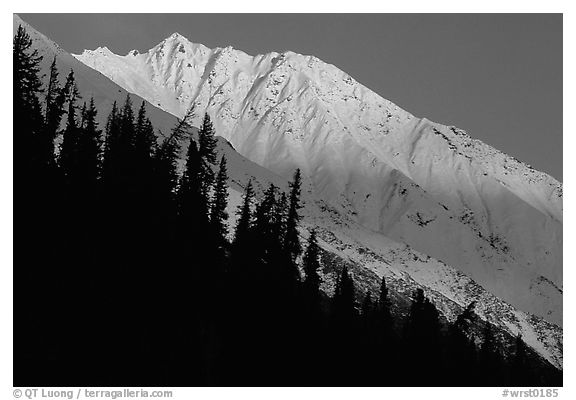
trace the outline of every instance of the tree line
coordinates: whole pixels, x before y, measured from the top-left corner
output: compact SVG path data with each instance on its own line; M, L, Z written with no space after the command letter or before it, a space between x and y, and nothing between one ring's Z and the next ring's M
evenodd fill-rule
M211 119L206 113L197 134L191 126L192 110L166 134L154 130L143 101L136 112L129 94L122 105L114 103L103 128L99 126L94 98L83 100L72 70L62 84L54 57L45 86L40 71L41 58L28 35L20 26L13 40L14 161L17 227L14 278L14 383L18 386L121 386L274 385L460 386L550 384L537 378L538 369L520 336L511 355L507 354L488 323L479 342L470 333L476 317L472 304L452 323L442 322L438 311L422 290L415 291L407 317L395 312L384 278L376 297L368 293L361 299L348 268L340 269L333 297L322 292L322 254L316 230L311 230L303 247L299 233L302 177L297 169L286 193L271 183L259 196L252 181L246 183L233 230L229 232L227 159L218 155L218 145ZM178 160L185 149L184 171L179 172Z

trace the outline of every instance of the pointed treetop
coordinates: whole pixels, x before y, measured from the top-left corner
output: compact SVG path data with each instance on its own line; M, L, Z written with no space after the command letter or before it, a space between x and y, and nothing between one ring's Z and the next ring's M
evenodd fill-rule
M217 141L215 137L215 133L213 125L209 115L205 113L202 125L199 132L199 150L202 158L204 158L208 163L212 164L216 164L216 147Z

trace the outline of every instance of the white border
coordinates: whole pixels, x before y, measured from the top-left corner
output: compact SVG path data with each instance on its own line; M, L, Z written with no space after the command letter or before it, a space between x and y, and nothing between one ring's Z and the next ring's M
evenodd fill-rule
M297 13L328 12L356 13L360 12L479 13L534 13L564 13L564 127L569 129L573 126L568 119L574 109L574 88L576 69L574 59L575 35L574 1L525 1L484 0L475 2L436 0L414 0L393 2L360 0L349 1L277 0L219 0L215 2L195 1L146 2L101 0L94 2L60 0L53 2L31 0L24 2L7 4L10 9L2 13L2 74L4 91L0 97L2 124L5 128L0 148L0 181L2 190L0 194L0 305L2 322L1 334L0 398L12 399L12 257L13 243L12 128L11 83L12 67L10 56L11 34L7 32L11 25L12 13L53 12L76 12L80 13L97 12L181 13L218 12L293 12ZM204 400L219 399L257 400L307 398L320 398L341 399L362 398L383 399L385 395L390 398L449 399L501 399L501 389L493 388L285 388L250 388L246 389L230 388L173 388L176 399L200 398ZM573 210L572 191L575 168L571 160L576 149L576 140L568 133L564 138L564 178L567 182L567 211L564 216L565 224L564 267L564 328L565 332L564 349L564 388L560 390L560 398L576 398L575 384L570 378L574 376L574 315L571 307L574 303L574 269L568 252L574 245L571 230L576 224Z

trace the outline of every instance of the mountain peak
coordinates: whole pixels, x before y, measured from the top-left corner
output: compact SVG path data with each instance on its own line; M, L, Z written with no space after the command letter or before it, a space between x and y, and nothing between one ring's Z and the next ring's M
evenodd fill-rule
M198 43L194 43L184 36L177 32L175 32L163 40L155 46L149 51L150 53L161 54L176 54L180 53L185 54L194 54L198 51L205 53L211 50L203 45Z
M86 49L83 51L81 56L88 57L96 57L100 56L107 57L114 54L114 53L105 46L103 46L97 48L93 50Z
M169 37L169 39L182 39L189 40L186 37L177 32L173 32Z
M162 43L169 43L182 44L180 43L188 44L192 44L192 43L189 39L177 32L175 32L161 42Z

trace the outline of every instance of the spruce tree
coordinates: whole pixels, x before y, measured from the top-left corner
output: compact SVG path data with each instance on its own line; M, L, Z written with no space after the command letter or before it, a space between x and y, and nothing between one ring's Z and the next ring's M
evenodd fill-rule
M394 329L394 321L392 316L390 296L385 277L382 277L375 315L376 322L375 322L377 334L376 342L376 346L381 358L385 358L389 360L393 363L397 363L398 358L403 357L399 349L399 339ZM397 368L390 368L389 362L384 368L384 372L387 374L390 381L394 381L394 377L399 376Z
M185 169L181 178L178 193L178 211L182 220L185 225L196 225L200 231L206 229L208 222L208 212L209 208L201 189L201 173L202 163L196 142L191 139L187 152Z
M32 48L32 40L24 28L20 25L17 30L17 32L13 39L13 84L14 105L20 107L26 107L33 103L37 97L37 94L42 92L42 86L41 79L39 75L40 69L39 65L42 59L37 50Z
M259 245L257 251L255 248L255 258L263 265L270 265L278 261L279 256L278 251L278 240L275 221L278 189L275 185L270 184L263 197L258 204L255 211L254 234L254 239ZM278 271L278 264L274 270L269 270L269 272Z
M528 386L534 381L532 380L528 360L528 352L527 347L522 338L520 333L516 336L514 354L511 363L511 386Z
M429 339L429 343L433 346L431 350L435 351L439 349L438 344L439 346L441 331L440 326L439 313L437 309L430 299L426 298L424 303L423 312L423 321L426 328L426 333Z
M373 321L365 321L368 331L365 333L367 346L366 351L374 354L378 359L387 361L380 365L377 371L371 370L366 372L372 382L385 382L396 383L401 375L398 366L405 355L401 349L401 343L397 334L394 329L394 321L392 317L390 296L385 277L382 277L379 292L373 313Z
M199 150L201 157L211 164L216 164L216 147L217 141L215 137L215 132L210 118L207 112L204 116L202 125L199 131Z
M486 386L500 386L505 382L502 378L502 367L495 337L490 323L487 320L483 333L483 341L480 347L479 356L479 371L483 381L482 383Z
M334 299L335 312L337 320L344 324L349 324L353 322L356 316L355 303L355 290L353 281L349 274L346 266L344 266L337 283Z
M60 158L60 164L66 177L68 182L73 184L78 183L76 173L78 172L79 154L78 155L79 148L80 128L77 119L76 111L78 108L77 101L80 97L75 81L73 69L71 70L67 78L65 86L66 93L67 113L66 125L63 136L59 158Z
M162 202L163 206L168 207L168 204L173 200L174 192L178 181L177 168L177 164L179 145L178 141L174 137L170 137L162 142L158 150L155 155L155 169L158 194Z
M364 325L369 328L372 328L374 305L372 301L371 295L368 291L366 294L362 303L361 310L361 314L363 321Z
M297 293L300 282L301 282L300 271L296 262L296 257L293 256L284 245L286 235L287 227L288 201L285 193L281 192L274 207L273 218L274 258L273 262L279 275L278 278L285 292L286 301L290 303L285 306L289 307L293 306L294 301L294 297Z
M147 118L146 113L146 104L143 100L138 111L137 117L136 120L136 135L142 133Z
M477 377L475 369L476 363L476 351L473 339L469 337L470 333L470 328L474 322L475 318L474 310L475 302L472 302L456 319L450 326L448 334L449 336L447 352L448 357L447 374L450 380L447 384L455 384L465 386L470 386L474 384Z
M243 200L236 213L238 220L235 229L233 244L234 247L239 247L247 242L250 229L252 225L252 206L255 196L251 180L249 180L244 191Z
M32 159L34 165L45 163L42 159L43 149L38 138L44 127L44 119L42 115L38 96L42 91L42 86L40 74L40 63L42 59L37 50L32 49L32 40L23 27L19 26L16 34L13 39L13 82L14 142L15 171L27 172L31 165L27 160Z
M132 189L134 185L134 179L136 175L135 143L136 131L135 120L131 97L128 93L124 105L120 113L119 124L119 131L120 135L118 139L117 159L119 170L119 176L125 189Z
M284 241L286 232L287 220L287 214L288 208L287 197L285 192L281 192L277 201L275 205L274 220L275 226L275 237L277 237L280 245L283 248Z
M118 181L119 169L119 157L118 152L120 133L120 118L118 107L116 101L113 104L111 112L108 116L105 131L105 141L103 167L103 178L105 183L112 187L116 185Z
M138 192L146 192L153 178L154 166L154 155L156 148L156 138L152 124L146 114L146 108L144 100L138 112L135 128L134 147L134 168L136 176L136 183Z
M139 165L145 166L149 167L156 145L156 137L154 133L154 129L150 120L146 114L146 106L144 100L139 108L135 129L135 146L136 158Z
M54 161L54 141L57 135L60 125L62 117L66 112L64 108L64 104L66 100L66 92L65 88L61 87L59 80L59 75L56 62L56 57L55 55L50 68L49 82L46 93L45 120L45 131L42 145L45 163L50 163Z
M379 317L383 326L385 333L391 333L392 328L392 324L391 307L389 297L389 292L387 287L385 278L383 276L381 283L379 296L378 301L378 311Z
M124 139L127 143L126 147L130 147L135 137L135 120L133 107L131 98L130 94L127 94L124 105L121 111L120 125L124 136Z
M251 274L257 261L254 256L258 253L253 249L259 245L254 239L254 221L253 204L255 200L255 195L251 179L249 180L245 188L242 203L238 208L236 212L237 218L231 250L233 280L237 283L236 290L241 291L246 290L246 287L249 283Z
M227 223L228 213L227 215L226 208L228 199L227 168L225 156L222 156L220 163L219 170L215 184L212 204L210 210L210 222L214 233L215 233L217 242L221 245L225 244L227 241L226 237L228 232Z
M113 104L112 109L107 119L105 131L105 139L103 169L103 180L109 191L115 191L124 195L133 192L137 185L135 177L138 175L136 157L135 144L136 128L130 95L128 93L123 106L121 110L115 101Z
M319 257L319 250L315 228L310 233L305 254L303 258L303 268L305 275L305 280L303 284L304 295L306 304L316 312L319 312L320 302L320 277L318 273L320 268Z
M100 176L101 170L101 159L102 149L101 130L98 129L98 125L96 120L97 114L97 110L94 103L94 99L92 96L88 108L85 107L82 113L82 121L78 143L78 179L82 185L94 188Z
M336 358L330 362L341 367L334 371L337 380L341 380L345 379L349 382L356 382L360 371L347 369L345 366L352 365L356 365L358 361L358 354L349 343L355 343L360 340L361 328L355 306L355 289L353 281L345 265L337 281L334 297L332 301L333 307L333 325L330 330L335 332L335 339L338 347L335 356Z
M277 199L276 197L278 188L272 182L264 193L263 197L256 207L255 220L255 227L258 233L259 239L266 241L271 240L274 232L273 221L274 223L274 213L273 213Z
M14 341L14 377L20 379L34 380L33 376L46 380L50 369L45 362L49 357L47 349L59 348L63 344L59 339L59 324L65 320L53 310L62 310L64 303L59 301L58 289L64 287L60 278L65 278L61 268L63 240L61 234L63 230L60 217L64 211L54 154L54 144L46 131L44 114L39 98L42 94L41 55L34 49L31 37L22 26L18 27L13 39L13 61L12 78L13 106L14 210L18 228L13 231L14 243L20 243L20 248L15 246L14 283L14 337L19 339ZM41 370L43 378L33 372ZM48 347L42 343L52 343ZM30 368L35 365L41 368Z
M80 113L80 119L79 128L80 130L84 129L86 122L86 116L87 108L86 103L84 100Z
M301 181L301 174L299 169L297 169L290 185L289 203L286 221L286 232L284 238L284 247L289 256L293 263L302 251L297 228L300 218L298 211L301 207L300 203Z
M177 166L178 159L181 148L181 144L184 139L190 137L190 133L192 126L189 124L193 114L193 109L190 109L182 119L178 119L177 124L173 127L169 136L165 138L159 146L154 156L155 172L155 181L156 191L163 208L168 212L175 197L176 189L178 181Z
M405 336L408 353L408 364L413 367L413 376L415 381L422 385L437 385L442 371L438 367L440 360L441 351L440 346L440 329L439 314L433 303L429 299L425 297L422 289L417 289L413 300L411 306L405 330Z
M210 199L212 187L215 179L214 172L212 169L212 165L216 164L216 146L217 142L213 126L209 116L205 114L203 122L198 135L198 148L200 156L202 160L202 169L201 173L202 191L203 195L207 200L208 204L212 203L211 199Z

